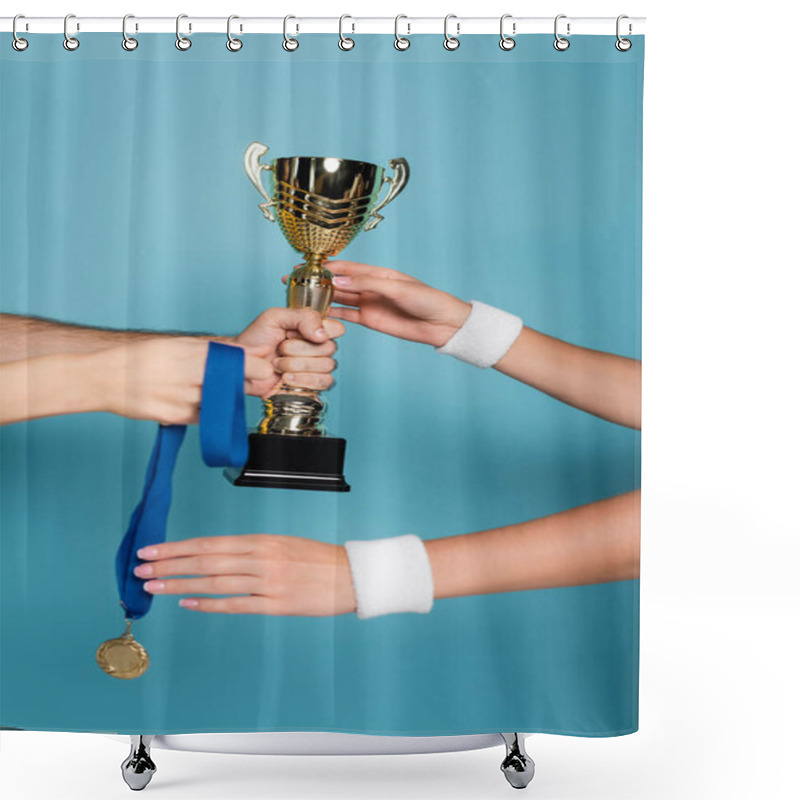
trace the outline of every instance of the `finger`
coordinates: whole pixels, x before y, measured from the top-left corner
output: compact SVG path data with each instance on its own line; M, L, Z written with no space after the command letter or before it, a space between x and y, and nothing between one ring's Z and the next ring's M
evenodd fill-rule
M205 554L155 560L148 563L149 570L142 566L137 567L133 572L140 578L147 579L178 575L199 575L197 576L228 574L258 575L259 560L246 555L214 554Z
M338 275L333 278L334 289L341 289L352 293L371 292L392 299L396 299L408 293L413 286L411 282L404 280L388 279L371 275Z
M256 592L263 589L263 577L243 575L231 575L227 574L218 576L186 579L150 580L143 585L144 590L151 594L194 594L198 593L213 594L235 594Z
M249 380L264 380L272 376L272 368L267 359L253 355L245 354L244 377Z
M307 356L312 357L331 356L337 351L337 343L332 340L318 344L309 342L300 338L286 339L280 343L277 349L278 354L282 356Z
M168 558L205 553L218 554L244 554L253 553L256 549L256 540L254 536L243 534L242 535L197 537L181 540L165 542L139 549L136 554L140 559L145 560Z
M362 301L362 297L361 293L342 290L343 289L334 288L332 299L334 302L352 306L359 306Z
M334 320L326 319L323 320L323 326L329 337L333 339L341 337L346 331L345 327L341 322Z
M325 317L322 324L324 329L330 338L338 338L346 332L346 328L338 321L331 320ZM286 339L296 339L303 338L303 334L297 330L288 330L286 333Z
M274 359L274 369L282 373L329 373L336 369L337 363L335 359L328 357L287 357Z
M337 306L331 308L328 313L330 317L332 317L350 322L360 323L360 310L358 309Z
M329 337L323 325L322 316L316 310L308 308L271 308L269 312L269 323L287 332L296 331L309 341L321 342Z
M386 279L412 281L416 282L416 279L399 271L389 268L346 260L334 260L326 263L324 266L336 275L340 275L353 277L358 276L372 277Z
M335 381L330 373L283 373L283 381L290 386L297 388L309 389L317 391L325 391L335 385Z
M275 604L265 597L251 595L226 598L185 598L179 603L188 610L204 612L223 613L280 614ZM193 602L195 606L189 607L183 604Z

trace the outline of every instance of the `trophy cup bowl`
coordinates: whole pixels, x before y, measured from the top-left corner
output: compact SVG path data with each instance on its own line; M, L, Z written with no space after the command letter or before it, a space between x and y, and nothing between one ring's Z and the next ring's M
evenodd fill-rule
M266 201L259 205L268 221L277 222L290 245L302 255L305 263L293 271L287 281L287 305L292 308L311 308L325 316L331 304L333 274L325 266L325 262L339 253L363 230L373 230L384 217L379 212L402 191L408 181L409 171L406 159L389 160L394 173L388 177L383 167L371 163L331 157L284 157L265 163L260 160L270 148L255 141L246 150L244 158L245 173ZM338 491L349 491L343 472L345 439L328 436L322 424L326 408L317 391L289 385L285 381L264 401L263 416L256 431L249 434L249 458L241 472L230 468L224 474L234 485ZM271 180L269 191L262 183L262 172L269 172ZM390 188L381 200L380 195L385 184Z

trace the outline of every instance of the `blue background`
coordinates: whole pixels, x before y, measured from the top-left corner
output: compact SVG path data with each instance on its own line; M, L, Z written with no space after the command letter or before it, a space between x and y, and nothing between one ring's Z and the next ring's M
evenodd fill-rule
M101 326L236 334L266 306L285 304L281 278L299 258L257 208L260 199L241 169L243 151L253 139L270 145L270 155L329 155L381 163L402 155L410 162L411 180L376 231L360 235L342 257L396 268L466 299L475 298L519 314L529 326L580 345L640 358L642 36L627 54L616 51L613 36L576 36L567 52L554 51L551 36L525 36L510 53L499 50L496 36L465 36L457 52L445 52L439 36L415 36L409 51L398 53L387 36L357 36L354 51L341 52L335 35L306 35L296 53L283 52L280 35L247 36L241 53L229 53L220 34L196 34L190 51L177 52L172 34L147 34L133 53L122 50L117 34L86 34L78 51L65 52L60 35L29 35L29 50L16 54L6 33L0 42L0 236L0 310ZM360 620L353 614L324 618L200 614L177 607L178 597L159 597L132 630L152 655L150 670L133 682L110 679L94 663L98 643L123 631L113 559L140 491L157 425L98 413L13 424L1 429L0 724L34 730L151 733L306 730L405 735L434 735L510 731L611 735L633 732L638 726L638 581L438 600L429 614L403 614ZM190 429L178 462L167 538L259 532L294 534L336 543L413 533L432 539L523 521L639 488L640 434L567 406L493 370L480 370L417 345L350 325L340 344L337 385L329 394L328 430L348 440L345 474L354 489L348 494L234 488L200 459L196 429ZM258 400L247 399L250 424L260 416Z

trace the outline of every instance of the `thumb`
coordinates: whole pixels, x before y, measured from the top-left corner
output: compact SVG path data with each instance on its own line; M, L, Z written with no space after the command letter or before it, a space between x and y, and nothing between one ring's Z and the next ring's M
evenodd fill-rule
M309 308L272 308L270 312L269 321L272 326L281 329L286 332L298 331L302 337L309 341L319 343L326 341L329 337L323 325L322 316L316 310Z

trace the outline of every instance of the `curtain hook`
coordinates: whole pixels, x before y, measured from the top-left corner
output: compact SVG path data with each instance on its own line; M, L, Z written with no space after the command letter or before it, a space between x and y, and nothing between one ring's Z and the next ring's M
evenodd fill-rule
M14 16L12 24L12 35L13 33L12 47L19 52L23 51L28 48L29 43L27 39L18 36L17 31L17 20L26 17L23 15L19 14Z
M68 33L68 22L70 18L76 18L76 14L67 14L64 19L64 38L63 47L69 51L75 51L79 46L79 40L75 37L70 36ZM78 24L76 30L80 29Z
M407 50L411 45L410 39L399 36L399 20L402 18L407 19L406 15L402 14L395 17L395 39L394 46L397 50L402 51ZM410 35L410 23L406 23L408 30L408 35Z
M182 51L186 51L191 47L192 43L189 38L182 36L180 29L180 23L181 19L188 18L188 14L179 14L176 19L176 42L175 44L176 48ZM191 24L190 26L189 25L191 31Z
M292 52L298 49L299 45L299 40L288 36L287 29L288 19L297 19L292 15L288 15L284 17L283 30L284 41L283 41L282 45L285 50ZM296 27L296 32L299 32L299 24Z
M231 31L231 23L233 19L239 19L238 15L232 15L228 17L227 24L227 39L226 46L229 51L236 52L240 50L243 46L243 41L240 39L232 36ZM244 26L240 25L240 33L242 30Z
M555 17L554 26L554 33L555 37L554 46L557 51L564 51L568 49L570 45L569 39L560 36L558 30L558 24L560 19L566 19L568 15L560 14ZM570 35L570 24L568 21L567 26L567 35Z
M512 22L512 36L506 36L504 32L504 23L507 18L512 18L512 14L503 14L500 20L500 40L499 45L502 50L507 51L512 50L515 46L516 42L514 38L512 38L516 33L516 23Z
M130 14L126 14L123 18L122 25L122 41L121 46L127 51L134 51L138 46L138 39L128 36L126 27L128 19L134 18L134 15ZM137 26L136 25L138 31L138 24Z
M345 51L352 50L355 45L354 39L343 36L343 22L345 18L352 19L352 17L348 14L343 14L339 20L339 48ZM351 23L352 27L352 33L355 29L354 23Z
M444 24L444 40L443 45L447 50L452 51L456 50L460 46L460 42L457 37L460 33L460 22L457 22L456 31L456 36L452 37L448 34L448 23L450 19L457 18L457 14L449 14L445 17Z
M615 46L619 51L624 52L628 51L632 46L631 40L626 38L622 38L620 34L620 23L622 19L629 19L628 15L621 15L617 18L616 25L616 35L617 39ZM628 34L630 35L632 31L632 26L629 22L628 27Z

